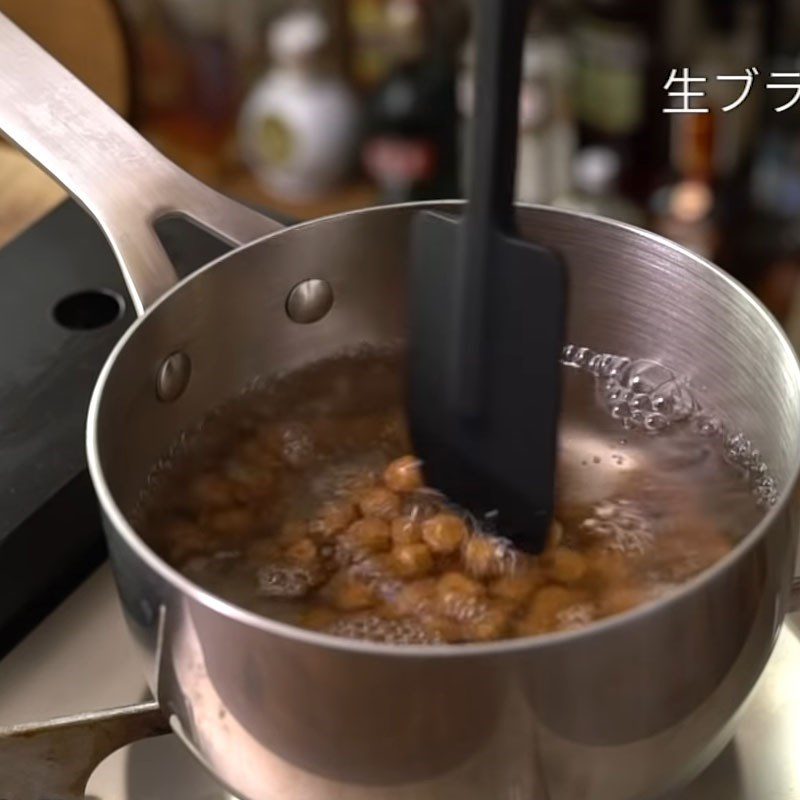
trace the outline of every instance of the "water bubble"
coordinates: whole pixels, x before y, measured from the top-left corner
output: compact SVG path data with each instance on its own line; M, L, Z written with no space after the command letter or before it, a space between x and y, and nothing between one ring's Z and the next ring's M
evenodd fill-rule
M608 374L610 377L615 379L622 383L626 381L628 376L628 372L632 363L631 358L615 356L611 367Z
M776 487L776 481L772 476L768 475L764 475L759 477L756 481L756 485L764 488L768 488L773 491Z
M585 627L592 622L596 614L596 609L594 605L589 603L582 603L569 606L558 612L556 616L556 627L563 631L578 630Z
M594 355L594 351L587 347L580 347L575 351L572 361L578 366L586 368Z
M609 500L596 505L591 514L581 525L582 530L596 540L606 549L628 554L642 554L654 543L654 535L646 514L641 508L629 501Z
M302 597L308 593L315 583L315 576L307 569L299 566L280 564L268 564L261 567L257 572L258 593L265 597L280 599L293 599Z
M752 446L749 441L745 441L738 446L735 452L735 456L740 463L745 464L749 463L751 456Z
M597 519L604 520L612 518L615 513L615 505L609 501L597 505L594 510L594 515ZM594 520L587 520L586 525Z
M480 598L462 593L452 592L444 595L440 600L440 608L443 614L452 619L458 622L467 623L475 621L485 614L487 610L487 605L485 601Z
M668 423L686 418L697 407L687 387L677 380L672 372L658 363L646 360L632 362L628 359L607 354L593 356L584 369L603 381L599 384L602 396L612 417L621 421L626 428L638 428L654 433L669 427L658 420L648 426L648 412L655 411L660 413ZM575 348L575 359L580 361L580 352L587 348Z
M615 360L613 355L608 354L599 355L600 360L599 367L599 374L605 377L609 376L614 366Z
M644 420L644 428L649 432L659 432L668 427L669 423L668 419L664 415L657 413L647 414Z
M767 475L761 477L754 483L753 494L759 507L763 508L767 508L775 503L777 499L777 485L773 478Z
M389 619L372 614L361 614L340 618L326 628L325 632L332 635L361 640L391 644L425 644L438 643L442 641L441 637L436 632L428 630L420 624L410 618Z
M403 586L402 581L386 574L386 564L378 557L368 557L349 567L349 572L353 577L369 586L376 595L385 599L395 597L401 590Z
M751 442L741 433L726 436L724 440L724 457L731 463L748 471L751 461L753 447Z
M723 426L720 420L714 417L701 414L693 420L693 427L696 432L703 436L709 437L718 435L723 432Z
M765 475L768 471L768 467L766 463L762 460L755 462L751 465L751 470L755 476Z
M279 428L275 435L278 440L278 445L281 456L288 465L296 468L307 466L313 458L315 446L310 429L304 423L287 423Z
M609 403L613 403L621 401L626 401L628 396L628 392L618 385L617 385L606 388L605 398Z
M625 402L616 403L610 407L611 416L616 419L624 420L625 418L629 417L631 413L629 405Z
M672 421L684 420L690 417L694 412L696 408L696 401L686 385L678 382L676 382L669 387L669 392L664 392L669 406L669 416Z
M664 366L652 361L642 359L631 364L627 378L627 385L636 392L645 393L651 393L657 388L674 379L674 374Z
M670 399L663 394L657 393L653 395L651 402L651 406L654 411L660 412L668 415L671 411L671 405Z
M724 439L724 445L727 451L735 452L741 445L747 441L742 433L727 434Z
M640 428L644 427L645 421L647 416L644 411L638 410L633 410L630 415L631 422L637 427Z
M625 513L619 513L616 519L616 524L623 530L634 530L639 523L635 516Z

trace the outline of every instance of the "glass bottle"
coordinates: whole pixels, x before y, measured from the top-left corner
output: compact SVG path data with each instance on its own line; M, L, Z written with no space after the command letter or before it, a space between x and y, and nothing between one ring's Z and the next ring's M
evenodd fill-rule
M380 189L382 201L389 203L457 196L457 176L455 86L451 54L437 33L430 0L391 0L387 10L396 42L398 60L376 89L368 104L367 134L362 150L362 161L365 171Z
M294 200L307 200L327 192L347 175L353 165L359 130L359 110L357 102L345 81L327 66L324 56L329 39L329 28L324 17L311 8L287 13L274 22L267 35L268 47L273 65L251 90L241 110L239 124L239 141L242 157L266 190Z

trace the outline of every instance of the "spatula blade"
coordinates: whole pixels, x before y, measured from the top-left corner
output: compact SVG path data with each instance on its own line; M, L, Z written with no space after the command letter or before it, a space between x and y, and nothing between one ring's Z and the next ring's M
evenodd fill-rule
M552 252L509 234L497 233L486 250L492 277L487 286L485 334L481 343L486 385L481 414L474 419L464 414L459 402L459 284L461 221L437 212L419 212L413 223L410 288L409 419L413 444L422 461L426 482L525 549L535 551L542 547L552 514L560 381L559 358L562 346L566 279L562 263Z

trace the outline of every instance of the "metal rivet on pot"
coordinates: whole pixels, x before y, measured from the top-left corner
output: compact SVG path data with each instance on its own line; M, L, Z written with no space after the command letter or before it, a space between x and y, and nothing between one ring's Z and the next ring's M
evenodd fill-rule
M172 402L181 396L188 385L191 373L191 363L189 358L184 352L175 352L168 356L159 367L156 379L156 393L158 398L165 402Z
M333 291L331 286L325 279L307 279L296 285L289 293L286 303L286 311L289 317L297 323L306 324L316 322L326 315L333 305Z

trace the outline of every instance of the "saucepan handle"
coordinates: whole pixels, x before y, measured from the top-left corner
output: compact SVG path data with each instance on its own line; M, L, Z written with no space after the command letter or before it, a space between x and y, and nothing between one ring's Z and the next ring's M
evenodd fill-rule
M0 796L5 800L83 800L87 783L98 764L116 750L141 739L171 732L168 722L155 701L142 704L60 718L41 723L28 724L0 729Z
M0 131L57 180L95 218L109 240L120 264L139 314L176 282L177 276L151 225L158 219L170 215L183 215L231 245L244 244L279 230L282 225L230 199L187 174L162 155L97 96L9 20L0 13Z

